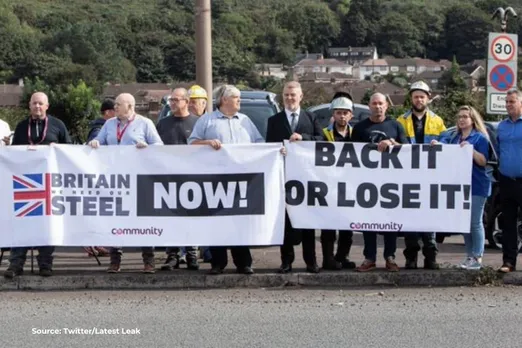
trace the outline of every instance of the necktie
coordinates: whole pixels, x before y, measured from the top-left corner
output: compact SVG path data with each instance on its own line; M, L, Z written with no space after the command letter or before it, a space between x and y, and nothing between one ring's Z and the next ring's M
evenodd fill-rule
M292 117L291 126L292 132L296 132L295 131L297 124L297 115L296 113L292 113L291 116Z

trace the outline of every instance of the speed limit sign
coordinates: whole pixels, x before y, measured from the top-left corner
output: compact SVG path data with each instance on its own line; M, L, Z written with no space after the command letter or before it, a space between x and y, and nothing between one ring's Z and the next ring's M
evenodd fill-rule
M505 35L500 35L495 38L492 42L491 47L490 45L492 55L494 60L501 62L507 62L513 59L516 49L515 43L513 41L509 36Z
M487 114L506 114L505 102L506 96L506 92L513 88L517 88L517 72L518 68L517 64L518 54L518 37L516 34L502 33L489 33L487 70L486 74L487 80Z

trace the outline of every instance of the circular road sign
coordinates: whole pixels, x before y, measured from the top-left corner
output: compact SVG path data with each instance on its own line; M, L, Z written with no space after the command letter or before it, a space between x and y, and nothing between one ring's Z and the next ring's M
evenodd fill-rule
M512 39L505 35L500 35L493 40L490 49L493 58L500 62L507 62L513 59L516 49Z
M503 64L500 64L495 66L491 69L489 78L491 86L497 90L503 92L507 91L513 87L515 83L514 78L514 73L512 69L508 66Z

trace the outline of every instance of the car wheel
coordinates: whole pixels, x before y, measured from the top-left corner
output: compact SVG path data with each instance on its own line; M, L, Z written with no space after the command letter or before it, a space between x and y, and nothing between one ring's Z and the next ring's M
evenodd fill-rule
M499 211L495 213L486 230L486 236L490 247L497 249L502 249L503 224L502 217L502 212ZM517 221L518 241L518 250L522 252L522 222L520 219Z

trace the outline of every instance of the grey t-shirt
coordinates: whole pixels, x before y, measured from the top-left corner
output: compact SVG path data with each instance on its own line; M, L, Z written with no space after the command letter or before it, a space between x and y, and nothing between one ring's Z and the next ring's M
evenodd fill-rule
M160 136L164 144L166 145L187 144L187 141L191 134L194 126L199 117L192 115L185 117L177 117L172 115L161 120L157 125L157 129Z

